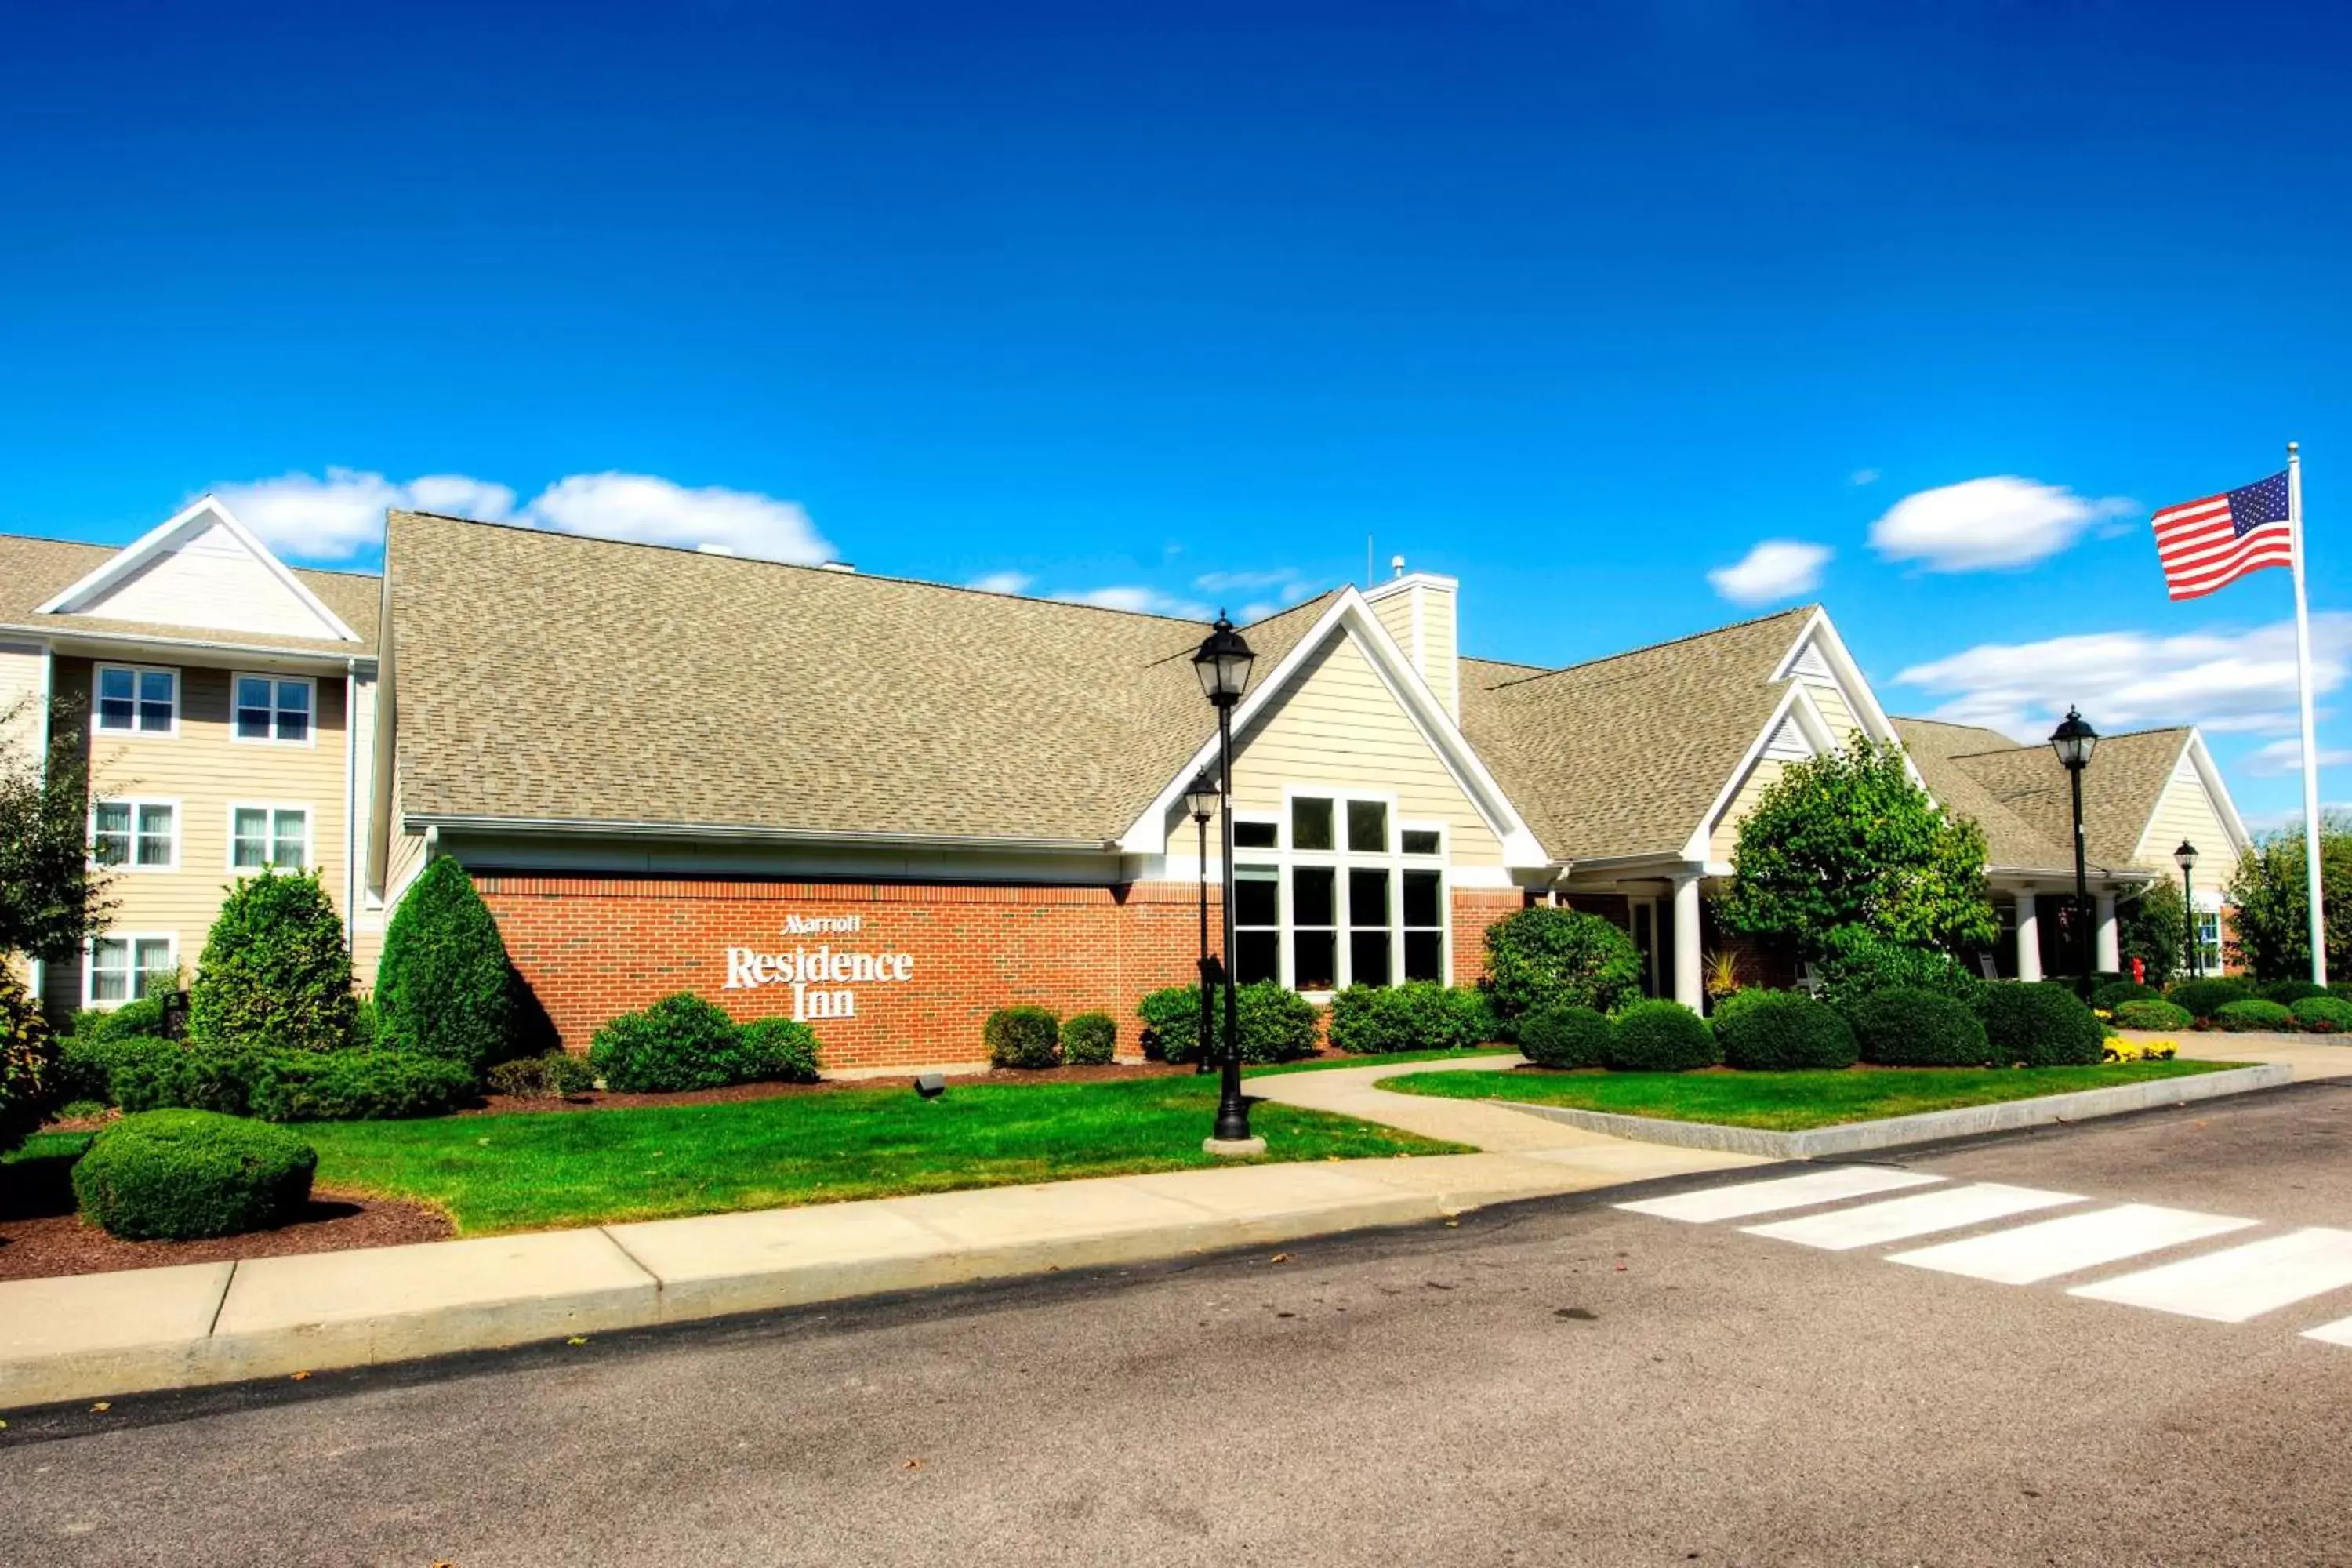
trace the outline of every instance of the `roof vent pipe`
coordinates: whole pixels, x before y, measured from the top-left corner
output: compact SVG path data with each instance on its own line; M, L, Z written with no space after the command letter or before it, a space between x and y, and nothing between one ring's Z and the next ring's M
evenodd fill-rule
M1401 554L1392 555L1391 561L1392 575L1399 578L1404 574L1405 563L1405 558Z
M721 556L733 556L737 553L732 547L720 544L705 542L696 545L696 552Z
M853 563L837 561L828 561L821 563L820 570L844 574L855 574L857 570Z

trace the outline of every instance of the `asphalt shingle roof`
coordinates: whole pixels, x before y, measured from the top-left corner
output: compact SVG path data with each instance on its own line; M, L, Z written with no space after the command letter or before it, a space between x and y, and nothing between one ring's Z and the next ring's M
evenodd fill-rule
M2022 745L1993 730L1914 719L1895 719L1895 724L1932 792L1954 812L1977 818L1986 830L1992 866L2072 872L2073 816L2068 775L2047 743ZM2192 732L2188 728L2167 728L2102 737L2084 774L2085 855L2094 869L2157 869L2135 860L2136 852Z
M84 614L35 614L38 606L120 552L121 547L0 533L0 624L59 632L79 631L93 636L128 636L229 642L248 646L347 655L373 653L382 583L375 574L294 568L294 575L360 637L357 644L331 637L309 637L130 621Z

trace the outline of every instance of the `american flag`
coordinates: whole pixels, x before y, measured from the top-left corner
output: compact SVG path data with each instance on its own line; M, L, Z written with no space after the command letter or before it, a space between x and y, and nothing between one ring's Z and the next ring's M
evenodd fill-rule
M2294 549L2287 474L2283 471L2251 485L2158 511L2152 521L2170 599L2178 601L2208 595L2247 573L2266 567L2293 565Z

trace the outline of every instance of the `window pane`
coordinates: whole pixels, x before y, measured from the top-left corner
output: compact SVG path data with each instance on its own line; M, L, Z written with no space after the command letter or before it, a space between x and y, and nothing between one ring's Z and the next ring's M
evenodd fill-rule
M1336 982L1335 956L1336 943L1334 933L1328 931L1294 931L1293 945L1295 988L1302 991L1332 989Z
M135 696L135 679L132 672L122 668L110 668L100 670L100 691L102 698L128 700Z
M282 741L299 743L308 740L310 719L310 689L306 682L288 681L278 684L278 738Z
M1385 853L1388 847L1387 830L1388 808L1383 802L1350 801L1348 805L1348 847L1353 853Z
M99 671L98 724L101 730L127 731L135 728L135 678L130 670L109 668Z
M1371 931L1357 930L1350 936L1351 983L1358 984L1381 985L1391 984L1390 962L1391 938L1387 930Z
M1266 980L1278 980L1278 932L1270 930L1237 931L1235 940L1234 976L1237 984L1245 984Z
M1236 819L1234 826L1234 842L1237 847L1271 848L1277 847L1278 824L1270 822L1254 822Z
M1440 897L1441 875L1434 871L1408 870L1402 873L1402 923L1408 927L1431 927L1443 925Z
M142 731L168 732L172 727L173 676L167 671L142 671L139 677L140 700L139 711L139 727Z
M1334 847L1333 804L1330 800L1302 797L1293 800L1291 824L1292 847L1303 850L1328 850Z
M236 735L239 740L268 740L271 734L272 712L271 702L272 682L266 678L238 678L236 697Z
M268 813L259 808L238 808L234 812L232 850L232 866L236 868L257 868L266 863L268 832Z
M93 810L92 858L105 865L121 865L129 858L131 839L131 808L127 803L101 802Z
M1276 872L1271 868L1236 867L1234 921L1237 926L1272 927L1279 924L1278 901L1278 884Z
M143 998L152 994L159 994L168 988L176 974L171 960L171 944L167 940L149 939L136 942L137 973L133 978L132 992L134 997Z
M172 859L173 808L168 805L142 805L138 809L139 826L136 858L140 866L168 866Z
M1403 938L1405 979L1409 981L1437 981L1444 978L1441 972L1442 957L1442 933L1433 931L1407 931Z
M271 681L265 678L252 677L240 677L236 683L236 705L241 709L248 708L266 710L271 706Z
M1403 829L1401 834L1402 852L1409 855L1437 854L1441 849L1441 833L1436 829Z
M91 994L94 1001L121 1001L129 999L129 955L126 944L121 940L94 941L91 947Z
M1386 870L1356 868L1349 871L1349 919L1351 926L1386 928L1389 922L1389 874Z
M1315 868L1301 867L1292 868L1292 923L1296 926L1331 926L1335 919L1335 870L1329 867Z
M306 832L306 814L298 810L277 813L273 864L279 868L299 869L303 866Z

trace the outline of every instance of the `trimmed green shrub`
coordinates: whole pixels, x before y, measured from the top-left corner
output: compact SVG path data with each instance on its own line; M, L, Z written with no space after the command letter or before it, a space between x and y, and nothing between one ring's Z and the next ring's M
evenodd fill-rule
M1518 1047L1527 1059L1541 1067L1566 1069L1598 1068L1607 1066L1612 1029L1608 1017L1590 1008L1567 1005L1538 1008L1519 1019Z
M280 1052L258 1057L247 1093L248 1115L271 1122L395 1120L443 1115L472 1096L475 1077L460 1065L415 1053L345 1051L333 1053Z
M35 998L18 973L12 954L0 951L0 1154L13 1150L45 1120L52 1108L65 1098L59 1093L58 1046Z
M2212 1016L2224 1030L2231 1032L2288 1031L2295 1027L2294 1016L2285 1005L2256 998L2250 998L2225 1004Z
M85 1007L73 1014L69 1032L72 1038L102 1039L163 1037L163 1005L161 994L151 994L109 1009Z
M1312 1004L1272 980L1240 986L1236 993L1236 1021L1242 1060L1255 1064L1293 1060L1314 1053L1320 1017ZM1197 1049L1199 995L1197 986L1169 987L1148 994L1139 1005L1147 1051L1156 1049L1166 1061L1193 1061ZM1213 994L1213 1027L1223 1030L1223 997Z
M697 995L681 992L659 1000L644 1011L616 1016L594 1034L589 1055L591 1065L611 1090L626 1093L678 1092L725 1087L733 1081L730 1070L739 1029L722 1010ZM387 1034L393 1014L386 1009Z
M2195 1021L2188 1010L2168 1001L2157 999L2124 1002L2115 1009L2114 1021L2118 1027L2126 1029L2175 1031L2188 1028Z
M2215 1017L2221 1007L2232 1003L2254 998L2252 988L2242 981L2232 978L2212 978L2184 982L2174 985L2167 994L2167 999L2189 1012L2194 1019Z
M1950 996L1933 992L1897 987L1869 994L1843 1008L1856 1037L1862 1060L1874 1065L1921 1067L1979 1067L1992 1065L1997 1058L1981 1021L1969 1006Z
M1070 1065L1106 1065L1114 1061L1117 1037L1117 1024L1108 1013L1090 1011L1074 1016L1062 1026L1061 1035L1064 1060Z
M1976 1010L1997 1061L2034 1067L2095 1064L2103 1059L2105 1036L2098 1019L2068 986L2059 982L1982 985L1976 999Z
M1193 1060L1198 1053L1200 993L1198 985L1167 987L1149 993L1139 1000L1137 1011L1141 1023L1140 1040L1147 1055L1157 1055L1166 1061L1181 1063Z
M2302 998L2290 1005L2290 1013L2298 1025L2314 1032L2332 1033L2352 1030L2352 1005L2330 995Z
M436 858L410 883L387 925L374 996L380 1020L378 1043L386 1048L418 1052L461 1063L474 1072L511 1054L516 1027L515 979L496 922L463 867L452 858Z
M1859 1047L1851 1026L1835 1007L1799 993L1756 990L1734 994L1753 999L1719 1009L1711 1023L1725 1064L1741 1070L1775 1070L1840 1069L1853 1067L1859 1058Z
M1059 1017L1049 1009L1033 1005L1016 1005L998 1009L987 1016L982 1031L992 1067L1030 1069L1052 1068L1059 1063Z
M2160 999L2163 994L2154 987L2128 980L2118 980L2098 984L2092 993L2092 1006L2110 1012L2126 1003Z
M584 1058L559 1049L540 1056L515 1058L492 1066L487 1076L490 1089L499 1093L522 1099L562 1099L586 1094L593 1089L595 1073Z
M1485 996L1475 989L1449 987L1434 982L1411 982L1395 986L1354 985L1334 994L1327 1032L1332 1048L1354 1054L1385 1054L1412 1050L1459 1049L1485 1043L1490 1037L1491 1016Z
M381 1043L381 1020L379 1009L373 996L360 996L355 1000L352 1027L349 1040L352 1048L364 1050L377 1048Z
M817 1037L805 1024L784 1018L762 1018L740 1026L735 1045L724 1059L731 1083L771 1082L810 1083L819 1081Z
M2327 988L2308 980L2281 980L2262 984L2256 988L2255 994L2259 999L2290 1006L2298 1001L2327 995Z
M1638 1002L1613 1017L1606 1063L1612 1070L1675 1072L1716 1065L1721 1060L1715 1036L1696 1013L1675 1001L1659 999Z
M59 1042L58 1098L66 1101L92 1100L107 1106L118 1103L114 1077L117 1068L124 1062L168 1054L174 1058L185 1049L180 1043L154 1037L111 1037L74 1036Z
M351 1039L355 1006L351 963L341 920L317 874L280 875L268 869L233 884L210 931L190 993L189 1034L199 1042L267 1049L342 1049Z
M110 1079L114 1100L127 1113L168 1109L193 1109L237 1118L248 1114L252 1088L263 1066L264 1053L232 1046L163 1041L160 1049L144 1049L117 1056Z
M1888 989L1925 990L1968 1003L1985 983L1948 952L1895 942L1870 929L1857 926L1831 931L1823 942L1823 998L1847 1007L1867 995Z
M1640 956L1629 934L1614 922L1600 916L1552 906L1534 906L1520 910L1488 927L1485 936L1486 973L1481 984L1492 999L1498 1022L1507 1036L1524 1015L1546 1006L1578 1005L1605 1012L1636 993L1642 970Z
M232 1235L280 1226L299 1216L307 1204L318 1157L299 1136L263 1123L199 1110L165 1110L128 1116L100 1131L70 1173L82 1214L115 1237L130 1239L187 1239Z

